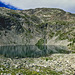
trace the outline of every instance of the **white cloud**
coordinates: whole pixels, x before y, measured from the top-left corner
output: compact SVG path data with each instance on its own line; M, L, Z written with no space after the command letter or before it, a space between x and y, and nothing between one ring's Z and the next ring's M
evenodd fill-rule
M49 7L49 8L56 8L57 7L57 8L62 8L63 9L71 12L75 12L75 10L73 10L74 7L75 7L75 0L0 0L0 1L5 2L6 4L9 4L21 9L39 8L38 7ZM72 10L71 10L72 9Z

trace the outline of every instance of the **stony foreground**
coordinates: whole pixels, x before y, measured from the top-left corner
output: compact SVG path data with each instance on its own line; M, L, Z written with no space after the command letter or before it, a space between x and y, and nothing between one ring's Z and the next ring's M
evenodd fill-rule
M2 56L0 56L0 75L75 75L75 54L52 54L52 55L47 57L33 58L17 58L13 59L9 58L6 58Z

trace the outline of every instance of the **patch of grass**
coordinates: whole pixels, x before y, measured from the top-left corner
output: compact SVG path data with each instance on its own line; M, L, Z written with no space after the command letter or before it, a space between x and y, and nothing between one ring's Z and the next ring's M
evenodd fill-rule
M46 58L46 62L47 61L50 59Z
M59 34L59 39L62 40L68 39L68 38L66 33L61 33L63 34Z
M41 57L41 59L48 61L49 60L53 60L53 58L51 57Z
M38 40L38 42L34 45L43 45L44 43L44 39L42 39Z
M68 43L68 47L72 50L75 50L75 43L73 42L69 44ZM74 52L75 52L75 51L74 51Z
M61 72L57 72L50 69L50 67L46 67L48 68L42 68L43 74L46 75L46 74L51 75L61 75L63 73Z
M32 75L47 75L45 74L52 75L59 75L63 73L61 72L57 72L50 69L50 67L44 68L46 67L43 67L35 66L35 69L36 67L39 71L31 69L24 68L18 69L8 69L8 71L4 70L5 71L0 71L0 75L1 73L5 74L3 73L15 75L17 74L21 74ZM39 68L40 69L38 69L38 68Z
M36 23L40 23L40 20L37 16L33 15L31 16L31 20L35 22Z
M52 38L53 37L55 33L51 32L50 31L49 37Z
M16 17L21 18L20 14L15 12L10 12L12 13L6 13L9 15L13 17Z

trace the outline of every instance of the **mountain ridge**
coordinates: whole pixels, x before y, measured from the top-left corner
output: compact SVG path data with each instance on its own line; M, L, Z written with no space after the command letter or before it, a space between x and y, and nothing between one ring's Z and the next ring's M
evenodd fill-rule
M75 21L74 23L75 19L75 14L70 13L65 11L61 9L51 8L40 8L25 10L13 10L5 8L1 8L0 6L0 45L59 45L66 46L70 49L75 50Z

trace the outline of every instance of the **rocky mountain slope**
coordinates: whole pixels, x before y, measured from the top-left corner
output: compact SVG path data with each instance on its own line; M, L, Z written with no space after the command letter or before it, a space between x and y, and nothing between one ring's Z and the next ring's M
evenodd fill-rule
M12 10L5 8L0 7L0 45L56 45L67 46L69 49L74 50L75 50L75 14L70 13L60 9L54 8L40 8L25 10Z

